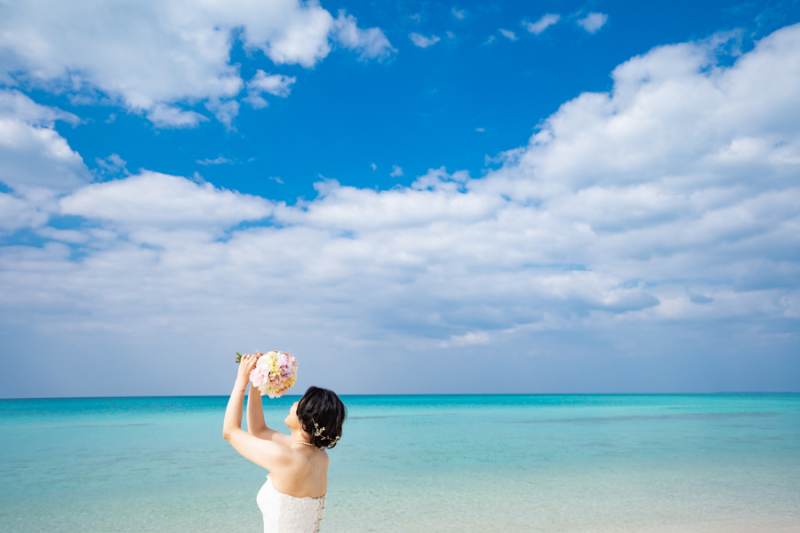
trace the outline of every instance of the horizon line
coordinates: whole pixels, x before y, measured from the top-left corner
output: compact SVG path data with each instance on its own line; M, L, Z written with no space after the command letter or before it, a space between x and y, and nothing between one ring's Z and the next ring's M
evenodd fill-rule
M719 391L715 392L568 392L546 393L380 393L340 394L341 397L384 397L457 396L710 396L763 395L800 395L800 391ZM226 394L214 394L212 395L158 395L124 396L63 396L41 397L1 397L0 401L31 400L64 400L97 399L142 399L173 398L226 398L230 396ZM302 397L302 394L287 394L281 397Z

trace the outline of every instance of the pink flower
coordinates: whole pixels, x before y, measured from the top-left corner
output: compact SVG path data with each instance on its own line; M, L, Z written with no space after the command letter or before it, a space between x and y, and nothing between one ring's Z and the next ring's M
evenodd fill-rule
M260 368L257 365L251 372L249 377L252 384L256 386L260 386L264 383L269 379L269 374L264 372L264 369Z
M295 383L297 374L297 360L292 356L284 352L276 351L272 351L261 355L254 369L251 371L250 378L251 383L259 389L263 395L265 394L272 398L282 396Z

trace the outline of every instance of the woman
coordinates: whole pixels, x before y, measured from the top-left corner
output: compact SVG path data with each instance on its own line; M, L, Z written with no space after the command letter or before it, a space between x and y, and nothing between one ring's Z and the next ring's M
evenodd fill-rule
M244 355L241 360L234 388L228 403L223 424L223 436L243 457L269 470L266 482L257 495L257 503L263 514L265 533L313 533L318 531L323 514L327 487L327 472L329 461L325 448L333 448L341 436L346 409L336 394L329 390L311 386L300 401L293 404L284 422L292 434L287 435L268 428L264 419L260 393L252 388L248 397L247 418L248 432L241 430L242 404L250 374L260 355Z

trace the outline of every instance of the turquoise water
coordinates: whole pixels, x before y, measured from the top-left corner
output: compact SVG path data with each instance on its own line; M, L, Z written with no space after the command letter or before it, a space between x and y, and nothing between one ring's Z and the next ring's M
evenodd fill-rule
M322 532L481 532L800 531L800 395L536 395L528 396L343 396L350 414L341 443L330 453L329 496ZM0 523L4 532L255 532L263 530L255 499L266 472L238 456L220 436L226 397L188 397L184 398L121 398L0 401ZM278 428L294 398L264 401L267 423Z

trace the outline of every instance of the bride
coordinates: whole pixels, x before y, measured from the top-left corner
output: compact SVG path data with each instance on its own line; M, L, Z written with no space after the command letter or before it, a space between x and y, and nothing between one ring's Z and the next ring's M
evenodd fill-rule
M244 355L241 361L233 391L228 403L223 424L223 437L245 458L269 471L266 481L257 496L257 503L263 515L265 533L316 533L319 529L325 503L329 457L324 448L333 448L341 437L346 408L334 391L311 386L302 398L292 405L284 422L292 434L287 435L268 428L264 419L260 393L252 387L248 396L247 417L248 432L241 430L242 405L250 374L260 355Z

